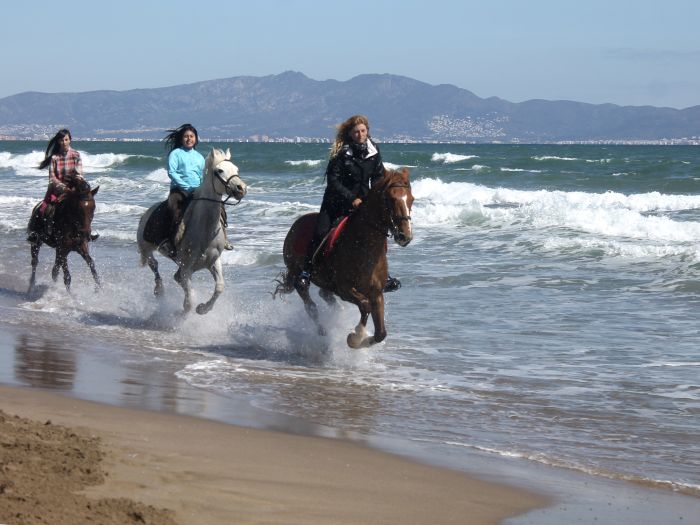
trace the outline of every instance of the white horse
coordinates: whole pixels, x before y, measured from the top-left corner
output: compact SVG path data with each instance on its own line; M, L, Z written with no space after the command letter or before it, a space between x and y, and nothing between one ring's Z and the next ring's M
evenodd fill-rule
M209 269L215 280L215 288L212 297L205 303L200 303L196 308L197 313L204 314L210 311L218 297L224 290L223 272L220 256L224 249L226 239L221 220L222 196L233 197L239 202L245 195L248 188L238 174L238 167L232 162L229 150L212 149L206 160L202 184L194 191L192 199L183 216L184 233L177 236L175 258L161 252L158 252L171 258L179 267L174 277L183 289L185 294L183 306L185 313L190 311L192 303L191 276L196 271L205 268ZM163 203L158 203L149 208L140 219L137 235L137 240L142 266L147 263L155 275L154 295L162 295L163 287L154 252L158 250L158 245L145 239L144 234L148 222L154 212Z

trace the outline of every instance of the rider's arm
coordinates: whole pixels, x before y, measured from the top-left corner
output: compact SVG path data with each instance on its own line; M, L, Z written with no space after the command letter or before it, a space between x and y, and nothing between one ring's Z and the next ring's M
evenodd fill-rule
M76 153L75 164L75 175L82 178L83 176L83 168L82 159L80 155Z
M58 161L54 158L52 158L49 167L49 185L52 189L54 194L61 195L66 189L66 185L59 179L57 175L58 171Z
M354 200L355 195L341 183L341 175L342 161L341 157L342 153L339 153L337 156L330 160L326 172L327 184L332 193L332 194L341 196L350 203Z
M381 158L381 154L377 151L375 162L372 173L370 175L370 181L371 187L383 178L385 173L385 169Z
M173 181L176 186L183 189L188 189L188 184L184 180L182 176L181 168L182 164L178 155L177 150L173 150L169 155L168 160L168 174L169 178Z

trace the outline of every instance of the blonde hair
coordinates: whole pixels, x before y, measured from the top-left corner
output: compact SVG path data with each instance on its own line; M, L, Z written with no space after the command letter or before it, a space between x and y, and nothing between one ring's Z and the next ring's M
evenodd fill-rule
M364 124L367 129L369 138L369 123L367 117L363 115L353 115L345 121L337 126L337 131L335 139L330 151L330 156L331 158L335 157L342 147L344 143L349 142L350 138L349 134L352 129L359 124Z

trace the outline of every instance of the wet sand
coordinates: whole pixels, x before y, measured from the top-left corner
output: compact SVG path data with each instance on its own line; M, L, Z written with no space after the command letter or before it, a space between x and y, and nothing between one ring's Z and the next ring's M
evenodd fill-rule
M224 397L185 384L163 360L138 358L140 348L121 345L118 327L107 340L59 329L55 315L16 306L27 299L24 293L8 286L0 289L0 386L0 408L6 415L0 426L2 452L12 452L0 464L0 524L31 523L80 523L89 521L82 512L89 508L93 523L175 523L505 523L509 525L579 523L653 525L672 522L693 523L700 512L700 499L554 468L527 461L512 460L447 448L435 455L393 438L389 443L377 438L349 442L338 430L257 409L234 397ZM37 478L25 478L22 497L30 502L38 521L5 517L4 511L23 511L5 504L20 463L45 462L38 452L48 452L47 464L94 446L89 477L68 468L69 480L41 477L52 488L37 490ZM63 510L64 522L51 510L56 501L75 502L73 511ZM110 318L88 319L84 322L110 326ZM48 500L35 501L36 494L52 495ZM18 423L14 415L31 420ZM32 428L23 435L17 428Z
M1 408L8 415L0 420L0 433L4 455L0 496L0 523L70 523L74 516L88 516L97 523L119 523L120 517L131 517L133 523L213 525L234 523L335 524L455 523L492 524L545 503L544 499L528 492L473 479L461 473L419 464L343 440L301 436L234 426L191 417L113 407L76 399L39 389L2 386L0 390ZM48 480L47 486L29 493L32 482L13 486L13 469L30 460L40 465L64 457L67 453L98 457L83 467L67 466L62 481ZM87 485L75 503L84 514L74 514L75 509L62 509L69 521L62 521L52 508L70 486L79 489L81 484ZM38 422L28 432L20 433L15 415ZM28 506L20 510L6 502L24 498ZM28 445L21 444L28 434L33 441ZM85 481L86 469L94 475Z

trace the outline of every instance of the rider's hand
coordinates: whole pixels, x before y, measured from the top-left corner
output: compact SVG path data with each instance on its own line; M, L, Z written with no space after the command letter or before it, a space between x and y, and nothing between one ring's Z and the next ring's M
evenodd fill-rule
M352 201L352 205L354 209L358 208L362 203L362 200L359 198L357 198Z

